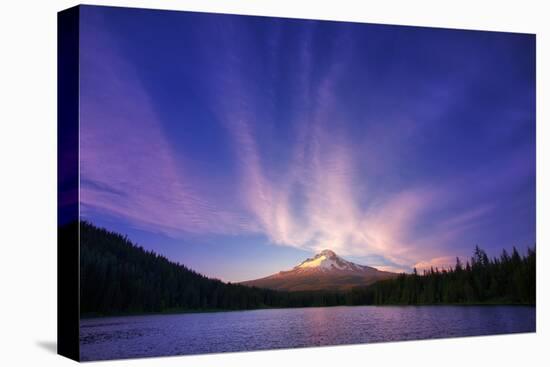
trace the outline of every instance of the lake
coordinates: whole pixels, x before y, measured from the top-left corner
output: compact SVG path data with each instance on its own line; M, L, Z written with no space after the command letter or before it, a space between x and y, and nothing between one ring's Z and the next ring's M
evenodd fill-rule
M81 320L80 332L81 360L94 360L244 351L381 342L510 333L535 332L536 307L518 306L356 306L257 310L225 312L118 317L87 319Z

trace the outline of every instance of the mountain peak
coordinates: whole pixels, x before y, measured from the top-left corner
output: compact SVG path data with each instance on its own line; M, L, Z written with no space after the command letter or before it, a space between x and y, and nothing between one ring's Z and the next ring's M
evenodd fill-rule
M323 271L334 270L352 270L358 266L339 257L336 253L329 249L325 249L316 255L312 258L307 259L294 268L297 269L318 269Z

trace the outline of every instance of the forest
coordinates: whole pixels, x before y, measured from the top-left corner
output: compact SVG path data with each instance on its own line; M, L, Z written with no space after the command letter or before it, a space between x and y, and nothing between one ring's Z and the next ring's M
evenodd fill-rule
M453 304L520 304L535 305L536 297L536 254L534 249L528 248L526 256L521 256L515 247L510 254L504 249L500 256L490 259L484 250L476 246L472 257L464 266L458 257L454 268L441 270L433 268L419 276L416 270L411 274L401 274L395 279L379 281L366 288L354 288L350 295L352 304L369 304L384 305L389 304L410 305Z
M456 265L449 269L431 269L420 274L416 270L411 274L401 274L395 279L380 281L369 286L357 287L345 292L325 291L283 292L229 283L206 277L188 268L133 243L125 236L95 226L87 222L80 222L80 311L82 316L101 316L127 314L185 312L202 312L220 310L351 305L424 305L447 304L535 304L536 253L533 247L523 256L514 248L510 254L504 249L499 257L489 258L484 250L476 246L473 256L463 265L457 257ZM79 224L75 222L59 229L65 231Z

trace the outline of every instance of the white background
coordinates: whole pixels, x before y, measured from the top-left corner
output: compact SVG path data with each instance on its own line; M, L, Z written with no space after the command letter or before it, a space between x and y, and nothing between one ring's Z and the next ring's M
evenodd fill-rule
M29 366L70 365L75 363L55 354L56 328L56 12L76 4L74 1L45 0L41 1L3 1L0 6L0 321L0 366ZM421 366L443 365L448 366L473 365L526 366L548 364L550 359L549 327L550 314L548 290L548 270L541 265L548 262L549 218L549 147L548 108L542 101L549 103L548 92L550 55L548 10L544 8L545 1L421 1L354 1L340 0L326 1L284 0L262 1L243 0L221 1L206 0L180 1L111 1L93 1L99 5L116 5L337 20L537 33L537 255L538 259L537 290L537 334L467 338L264 352L238 353L104 362L100 365L134 366L292 366L300 364L324 366L360 365Z

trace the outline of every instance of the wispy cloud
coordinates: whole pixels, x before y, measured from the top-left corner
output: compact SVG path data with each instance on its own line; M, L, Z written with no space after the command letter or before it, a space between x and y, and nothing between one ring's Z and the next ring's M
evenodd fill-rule
M414 227L422 214L433 206L437 193L433 190L417 187L408 187L381 197L369 192L370 181L360 172L355 151L338 115L338 98L335 94L340 76L346 69L346 58L352 57L349 50L334 51L336 58L326 73L317 83L307 78L298 78L300 84L294 88L302 92L294 97L303 102L306 107L297 109L293 144L287 147L292 153L283 168L274 172L270 165L261 163L270 160L261 149L262 142L257 138L255 130L259 125L271 123L262 119L263 114L254 106L255 86L247 82L247 76L240 64L239 57L225 56L230 61L216 85L213 95L223 95L224 91L231 90L232 94L223 99L217 110L218 116L224 123L233 140L236 157L240 163L241 195L260 230L272 243L315 251L330 248L343 255L358 256L373 254L382 255L395 265L384 265L389 269L409 269L423 254L433 252L433 248L418 248L418 243L413 243ZM303 58L296 75L309 75L313 66L306 36L303 47Z
M80 144L81 174L81 202L84 215L95 210L122 218L138 227L153 231L177 235L183 232L233 233L251 229L242 214L223 206L224 200L219 195L206 198L200 189L207 185L201 178L189 171L184 160L176 159L163 131L161 122L155 111L153 102L132 66L120 56L104 29L85 27L82 37L87 46L82 53L82 69L81 92L81 140Z

